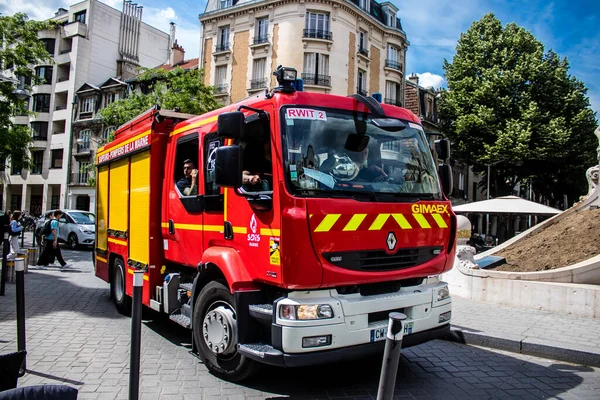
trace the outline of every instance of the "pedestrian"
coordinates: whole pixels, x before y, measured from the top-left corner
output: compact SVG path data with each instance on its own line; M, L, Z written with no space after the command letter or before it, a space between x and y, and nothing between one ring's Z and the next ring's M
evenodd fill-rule
M9 259L15 259L20 249L19 244L19 236L23 228L19 221L21 217L21 211L14 211L11 216L9 225L10 245L10 252L8 256Z
M59 220L64 213L60 210L55 210L53 216L53 217L50 221L50 233L44 232L44 227L42 232L44 236L45 241L43 250L37 262L38 266L46 267L55 256L63 268L69 267L73 264L66 263L62 256L58 242L58 236Z

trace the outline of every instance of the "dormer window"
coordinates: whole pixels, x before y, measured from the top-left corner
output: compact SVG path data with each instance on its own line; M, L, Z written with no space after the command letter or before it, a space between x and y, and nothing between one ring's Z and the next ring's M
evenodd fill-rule
M94 112L95 98L93 97L86 97L81 100L81 104L80 108L79 117L81 119L88 119L93 118Z
M104 107L105 107L114 102L120 99L120 95L117 91L117 93L112 92L114 93L106 93L104 97Z
M220 9L222 9L230 7L233 5L233 0L220 0Z
M364 10L368 12L369 12L369 10L370 0L359 0L359 7Z

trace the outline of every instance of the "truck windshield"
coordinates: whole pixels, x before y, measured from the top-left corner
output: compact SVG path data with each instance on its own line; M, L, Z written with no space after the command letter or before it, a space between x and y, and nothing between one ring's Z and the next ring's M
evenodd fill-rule
M285 170L292 191L296 194L310 196L352 197L360 199L365 196L367 200L373 200L394 198L429 199L441 199L441 192L432 154L420 125L405 121L406 128L396 132L389 132L374 125L367 114L339 110L307 108L287 107L282 110ZM360 139L365 134L368 138L368 143L364 150L352 146L348 140L349 134Z

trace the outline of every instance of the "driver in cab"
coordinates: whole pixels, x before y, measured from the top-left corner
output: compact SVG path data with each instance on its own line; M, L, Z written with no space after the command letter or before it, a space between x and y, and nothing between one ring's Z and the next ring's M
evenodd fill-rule
M242 175L242 186L244 190L256 192L259 191L271 191L272 177L272 164L270 142L267 140L261 144L256 142L249 142L244 149L244 167Z
M333 154L324 161L320 168L320 170L342 180L350 180L372 182L383 182L388 180L388 175L379 167L375 165L368 165L368 161L369 151L367 146L361 151L355 152L349 151L345 153L339 154L337 156ZM343 169L345 173L341 174L339 169ZM341 163L347 165L338 165ZM343 179L341 175L344 175Z

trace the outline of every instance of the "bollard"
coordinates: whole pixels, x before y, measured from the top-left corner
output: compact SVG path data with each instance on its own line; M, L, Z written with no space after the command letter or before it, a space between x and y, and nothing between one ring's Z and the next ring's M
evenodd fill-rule
M9 251L9 234L8 225L5 225L4 228L3 251L2 256L2 270L0 276L0 296L5 296L5 287L7 276L7 258Z
M383 361L378 390L377 400L391 400L393 397L402 342L403 334L403 321L407 318L404 314L396 312L391 312L389 316L388 330L386 340Z
M21 243L20 247L23 248L24 246L24 239L25 229L22 229L21 232Z
M132 322L131 329L130 367L129 394L129 400L139 399L139 383L140 361L141 335L142 303L142 296L144 271L134 271L133 284L132 314L131 318Z
M24 276L25 262L23 258L15 258L16 284L16 294L17 330L17 351L26 351L25 317L25 299ZM26 358L24 358L21 368L19 372L19 376L23 376L25 374L26 364Z

